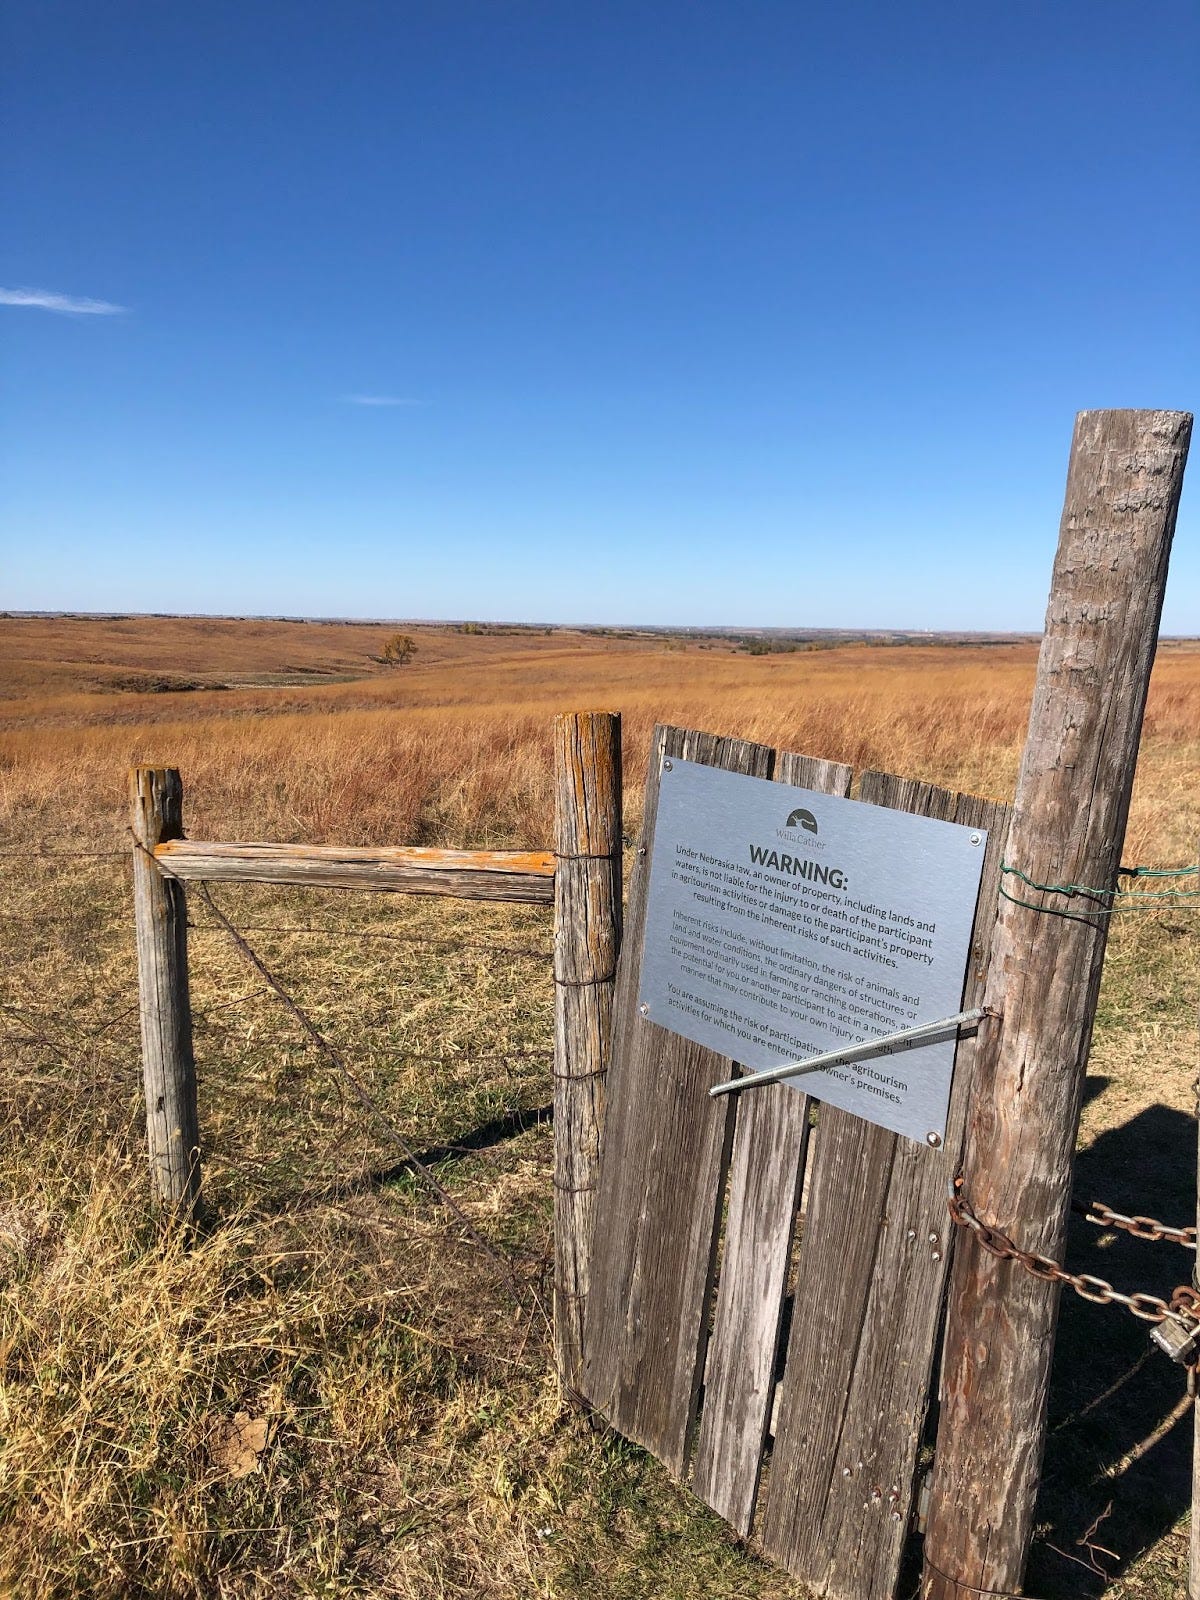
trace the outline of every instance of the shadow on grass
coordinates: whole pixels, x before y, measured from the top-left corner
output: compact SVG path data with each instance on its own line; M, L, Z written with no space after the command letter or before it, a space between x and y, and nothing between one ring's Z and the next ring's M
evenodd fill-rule
M338 1178L323 1188L305 1192L303 1204L305 1210L351 1196L377 1192L414 1175L417 1169L436 1170L483 1154L532 1128L553 1120L553 1104L546 1104L535 1107L512 1109L464 1133L459 1141L425 1148L386 1167L373 1169L352 1177ZM268 1215L297 1210L295 1195L281 1195L260 1205L259 1209Z
M1174 1530L1191 1503L1192 1412L1180 1406L1186 1394L1186 1372L1149 1341L1149 1327L1118 1305L1092 1305L1064 1288L1051 1383L1048 1443L1037 1510L1038 1529L1026 1585L1027 1592L1051 1600L1097 1595L1135 1559ZM1099 1200L1126 1215L1147 1215L1179 1227L1196 1219L1197 1122L1167 1105L1155 1105L1101 1136L1077 1158L1074 1192L1077 1201ZM1067 1244L1067 1270L1100 1276L1125 1293L1145 1291L1169 1300L1174 1286L1189 1283L1195 1256L1175 1243L1141 1241L1072 1217Z
M460 1161L493 1148L533 1127L551 1121L553 1117L553 1104L547 1104L532 1108L516 1108L494 1118L463 1135L459 1142L439 1145L415 1152L413 1158L400 1161L387 1168L365 1174L354 1184L343 1186L342 1193L377 1189L412 1173L415 1167L432 1168Z

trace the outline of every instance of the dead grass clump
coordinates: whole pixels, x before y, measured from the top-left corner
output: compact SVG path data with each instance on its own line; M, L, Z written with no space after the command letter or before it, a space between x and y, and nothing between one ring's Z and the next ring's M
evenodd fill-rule
M0 1588L8 1594L171 1595L266 1592L265 1576L301 1564L306 1594L357 1577L365 1593L378 1578L386 1592L420 1593L419 1573L382 1547L419 1501L445 1501L448 1485L438 1485L470 1431L469 1411L511 1408L512 1395L498 1402L490 1345L513 1346L512 1316L494 1273L478 1291L490 1315L464 1336L464 1317L429 1318L423 1290L431 1264L420 1243L409 1259L412 1283L389 1273L353 1230L311 1213L303 1226L242 1214L227 1216L192 1248L158 1239L148 1226L140 1171L101 1157L88 1172L48 1174L43 1203L55 1226L36 1252L23 1247L1 1289L0 1459ZM436 1245L449 1292L454 1260L456 1297L481 1274L442 1238Z

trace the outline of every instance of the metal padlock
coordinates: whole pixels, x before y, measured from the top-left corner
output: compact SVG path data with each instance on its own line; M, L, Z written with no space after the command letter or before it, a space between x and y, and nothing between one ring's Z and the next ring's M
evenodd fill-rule
M1184 1366L1192 1365L1200 1352L1200 1322L1184 1321L1172 1315L1150 1329L1150 1338L1174 1361Z

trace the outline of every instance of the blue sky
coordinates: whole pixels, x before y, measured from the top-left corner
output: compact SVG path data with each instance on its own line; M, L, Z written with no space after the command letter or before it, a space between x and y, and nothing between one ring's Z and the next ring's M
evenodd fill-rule
M1006 4L665 0L393 0L389 4L9 0L0 41L7 129L0 264L3 604L15 607L767 625L1027 629L1041 626L1075 411L1113 405L1193 409L1197 392L1197 15L1189 0L1011 0ZM1164 629L1200 633L1199 492L1184 493ZM56 307L54 295L123 309Z

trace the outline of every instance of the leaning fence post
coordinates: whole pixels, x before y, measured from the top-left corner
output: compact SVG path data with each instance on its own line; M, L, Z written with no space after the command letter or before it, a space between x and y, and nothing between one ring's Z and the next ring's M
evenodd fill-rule
M569 1394L577 1393L583 1354L584 1317L589 1280L589 1254L622 911L622 856L621 724L619 715L598 711L557 716L555 723L555 898L554 965L555 989L554 1122L555 1346L560 1379Z
M153 1199L169 1220L192 1221L198 1213L201 1180L197 1106L188 981L186 904L183 884L167 875L150 855L159 842L182 837L182 785L178 770L138 767L130 772L131 824L134 837L133 878L146 1119Z
M976 1094L963 1164L963 1194L982 1220L1005 1231L1024 1249L1062 1261L1083 1082L1109 923L1104 913L1116 881L1192 418L1158 410L1081 412L1076 421L1057 556L1005 863L1026 876L1007 875L991 950L984 1004L1001 1015L981 1028ZM1029 1548L1045 1438L1047 1395L1059 1290L982 1251L973 1235L959 1229L950 1295L942 1399L925 1547L924 1600L975 1600L982 1594L1019 1592ZM1099 895L1064 895L1037 885L1094 885Z

